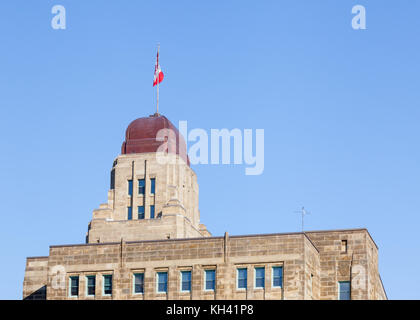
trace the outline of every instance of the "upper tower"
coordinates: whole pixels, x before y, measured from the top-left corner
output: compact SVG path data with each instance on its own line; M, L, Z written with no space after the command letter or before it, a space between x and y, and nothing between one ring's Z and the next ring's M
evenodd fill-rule
M88 229L87 242L92 243L105 242L147 240L211 236L204 225L200 224L200 215L198 205L198 187L196 175L189 165L185 141L177 129L166 117L156 114L149 117L136 119L128 126L120 155L115 159L111 171L111 182L108 194L108 202L93 211L93 217Z

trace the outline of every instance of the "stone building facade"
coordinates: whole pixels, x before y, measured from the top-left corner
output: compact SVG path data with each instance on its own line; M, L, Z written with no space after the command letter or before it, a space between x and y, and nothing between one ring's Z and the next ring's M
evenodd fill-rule
M92 219L88 227L85 244L50 246L49 257L27 257L23 291L23 299L57 299L61 300L94 299L302 299L387 299L378 270L378 248L366 229L319 231L292 233L230 236L214 237L200 221L200 214L198 206L198 187L196 175L189 165L185 142L171 122L163 116L156 114L149 117L137 119L128 126L120 155L115 159L111 172L111 182L107 203L94 210Z

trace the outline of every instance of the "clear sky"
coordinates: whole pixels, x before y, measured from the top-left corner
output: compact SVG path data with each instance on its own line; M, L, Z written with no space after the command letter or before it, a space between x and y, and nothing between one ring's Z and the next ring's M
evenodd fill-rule
M367 227L379 247L379 268L389 299L419 299L420 242L418 233L420 221L420 89L420 61L419 56L420 6L417 1L354 0L232 1L122 1L43 0L31 1L1 0L0 5L0 138L1 256L0 273L2 277L0 299L21 299L26 257L48 255L49 245L83 243L93 209L107 200L111 163L119 153L127 125L134 119L152 114L155 110L155 91L152 86L156 45L161 44L160 62L166 77L160 88L160 111L177 125L179 120L187 120L189 128L265 129L265 170L261 176L244 176L244 166L193 165L199 181L201 219L215 236L227 231L232 235L300 231L300 217L293 212L304 205L311 213L306 220L307 230L316 230ZM67 30L53 30L51 8L57 4L64 5L67 11ZM353 30L351 8L358 3L366 7L367 30Z

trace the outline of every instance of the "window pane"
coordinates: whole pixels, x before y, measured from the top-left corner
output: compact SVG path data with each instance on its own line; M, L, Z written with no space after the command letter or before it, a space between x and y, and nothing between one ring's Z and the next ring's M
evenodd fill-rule
M273 267L273 287L282 287L282 274L283 268L281 267Z
M205 289L208 290L214 290L215 288L215 270L205 270Z
M137 293L143 293L144 291L144 274L142 273L140 274L135 274L134 277L134 292Z
M150 218L153 219L154 219L155 215L155 207L156 206L152 205L150 207Z
M87 295L95 295L96 279L96 277L94 276L87 276Z
M167 272L159 272L158 275L158 292L167 292Z
M132 207L128 207L127 210L127 212L128 220L132 220Z
M104 275L103 279L104 281L104 286L103 290L105 295L111 295L112 293L112 275Z
M133 189L133 182L132 180L128 180L128 194L131 195L132 195Z
M151 181L151 194L155 194L155 178L152 178Z
M238 269L238 283L237 285L238 289L246 289L247 287L247 269L245 268L240 268L242 269Z
M351 288L350 282L346 281L347 282L339 282L339 299L342 300L350 300L351 298L350 294Z
M182 272L181 273L181 290L184 291L190 291L191 289L191 271L184 271Z
M255 287L258 288L264 288L265 286L265 268L255 268Z
M138 206L138 219L144 219L144 206Z
M70 295L73 296L78 296L79 292L79 277L77 276L72 276L74 277L70 277Z
M144 179L140 179L138 180L139 188L139 194L143 194L144 196L145 192L145 181Z

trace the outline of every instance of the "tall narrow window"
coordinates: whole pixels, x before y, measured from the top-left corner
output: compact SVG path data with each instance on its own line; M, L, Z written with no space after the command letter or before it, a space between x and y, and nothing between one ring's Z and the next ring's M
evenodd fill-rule
M181 274L181 291L186 292L190 292L191 290L191 271L182 271Z
M96 276L92 275L86 277L86 295L89 296L95 296L96 282Z
M134 274L134 293L136 294L140 293L144 293L144 273L136 273L138 274Z
M112 275L104 275L103 278L103 295L112 295Z
M256 268L255 269L255 288L264 288L265 286L265 268L263 267L258 267Z
M79 276L71 276L70 279L69 288L69 292L71 297L77 297L79 294Z
M130 195L130 197L133 193L133 182L132 180L128 180L128 195Z
M272 286L275 287L282 287L283 285L283 267L279 266L280 267L273 267L272 270Z
M341 243L341 252L343 253L347 253L347 240L342 240Z
M155 207L156 206L152 205L150 207L150 218L153 219L155 218Z
M240 289L246 289L247 287L247 269L245 268L241 268L237 269L237 288Z
M339 300L350 300L351 298L351 286L350 281L341 281L343 282L339 282Z
M215 281L216 271L214 270L205 270L205 290L209 290L214 291L215 289Z
M155 180L156 182L155 178L151 178L150 180L151 184L151 189L150 193L153 194L155 194Z
M140 195L144 195L145 193L145 180L143 179L139 179L138 182L138 192Z
M127 207L127 214L128 220L132 220L132 207Z
M143 219L145 218L144 213L144 206L138 206L138 219Z
M167 292L167 288L168 274L167 272L158 272L157 275L157 292L160 293L165 293Z

